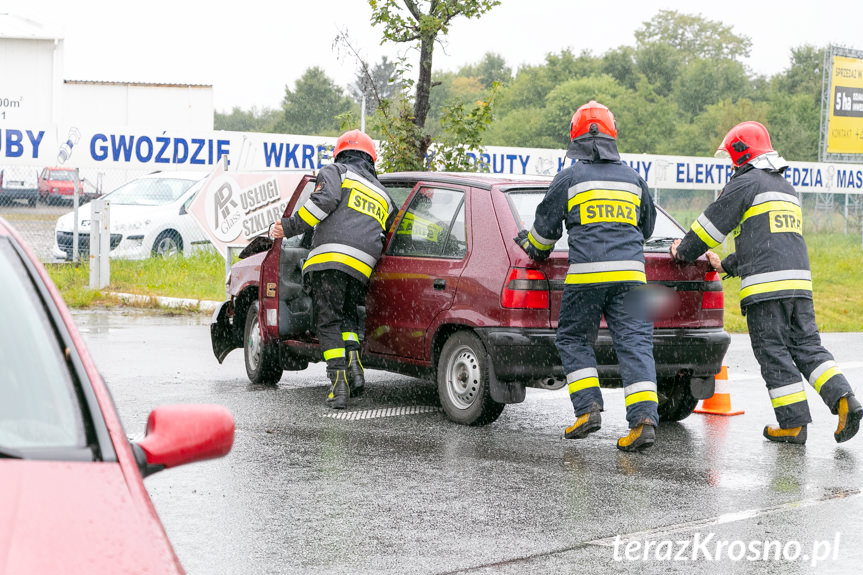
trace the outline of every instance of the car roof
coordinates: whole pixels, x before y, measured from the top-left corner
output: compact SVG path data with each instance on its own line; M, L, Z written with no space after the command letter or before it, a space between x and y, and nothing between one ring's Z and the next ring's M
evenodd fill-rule
M210 172L202 171L157 171L138 176L138 177L132 179L140 179L163 178L167 177L170 178L194 180L195 181L201 180L209 176Z
M489 189L494 186L502 186L532 184L544 186L548 185L552 179L552 176L499 174L462 172L445 172L413 171L411 172L399 172L380 174L378 179L383 183L394 182L402 180L419 180L431 182L475 186Z

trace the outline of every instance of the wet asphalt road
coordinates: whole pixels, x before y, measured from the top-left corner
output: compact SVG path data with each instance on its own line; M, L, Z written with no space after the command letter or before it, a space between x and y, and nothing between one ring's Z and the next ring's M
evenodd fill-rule
M734 336L727 358L732 405L746 414L732 417L693 415L682 422L660 425L656 446L644 454L622 454L613 445L626 432L622 391L604 389L603 429L581 442L562 439L562 429L573 421L566 391L529 391L525 403L508 406L497 423L472 429L450 423L438 409L436 390L432 383L369 370L366 397L350 406L345 419L335 419L322 402L326 391L323 367L317 364L302 372L286 372L277 387L254 386L247 381L240 349L219 366L210 349L207 316L156 316L136 311L74 312L78 324L111 389L129 436L142 436L148 411L163 403L213 402L227 406L236 417L235 447L226 458L160 472L145 482L181 560L191 574L400 573L857 573L863 563L863 435L838 446L831 437L836 419L809 389L813 419L806 447L766 443L760 433L774 417L746 336ZM823 339L855 387L863 388L863 334L825 334Z

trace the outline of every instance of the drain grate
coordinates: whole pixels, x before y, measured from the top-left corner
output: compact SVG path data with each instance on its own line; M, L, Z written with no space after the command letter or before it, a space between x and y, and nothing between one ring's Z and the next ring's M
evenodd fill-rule
M325 414L326 417L342 420L358 420L409 415L438 412L442 410L440 407L426 406L410 406L406 407L397 407L385 408L361 411L347 411Z

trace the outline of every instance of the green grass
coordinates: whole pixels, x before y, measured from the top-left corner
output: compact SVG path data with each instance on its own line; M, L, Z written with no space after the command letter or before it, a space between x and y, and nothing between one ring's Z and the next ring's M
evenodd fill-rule
M117 304L116 299L109 297L107 293L116 292L153 296L160 296L220 301L225 300L225 265L223 257L213 251L205 251L189 257L155 258L138 261L114 260L110 261L110 285L102 291L89 289L89 264L46 264L49 273L69 306L77 308Z
M813 294L816 319L820 332L863 332L863 299L860 295L860 287L863 283L863 250L860 234L813 234L806 237L813 280ZM740 278L731 278L723 281L725 300L725 328L733 333L747 333L746 318L742 316L739 306ZM724 257L729 252L721 246L714 251Z
M79 308L107 305L117 305L117 300L110 297L107 293L114 292L220 301L225 298L224 273L224 259L215 252L203 252L188 258L151 259L140 261L112 260L110 268L111 284L103 291L89 290L89 265L47 264L48 271L70 307ZM863 299L860 295L860 287L863 283L863 250L859 233L851 234L820 234L806 235L813 277L815 311L821 332L863 332ZM734 333L747 333L746 322L739 309L739 278L723 280L725 299L725 324L728 331ZM721 246L716 251L721 255L726 255Z

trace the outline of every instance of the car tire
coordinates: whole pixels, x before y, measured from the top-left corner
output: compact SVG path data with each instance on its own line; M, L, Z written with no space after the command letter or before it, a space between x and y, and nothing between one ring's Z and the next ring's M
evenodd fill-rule
M670 379L661 379L658 384L658 410L660 421L681 421L690 415L698 404L698 399L692 396L689 377L678 376Z
M244 328L243 348L246 371L250 381L255 384L268 385L274 385L280 380L283 372L279 362L278 349L272 344L266 342L262 339L258 316L259 302L253 302L247 310Z
M471 332L459 331L450 336L444 345L439 358L437 372L438 391L441 404L449 419L460 424L472 426L485 425L497 420L506 405L495 401L490 396L488 356L485 349L478 337Z
M159 234L153 244L152 251L153 257L167 257L183 254L183 243L181 235L176 230L165 230Z

